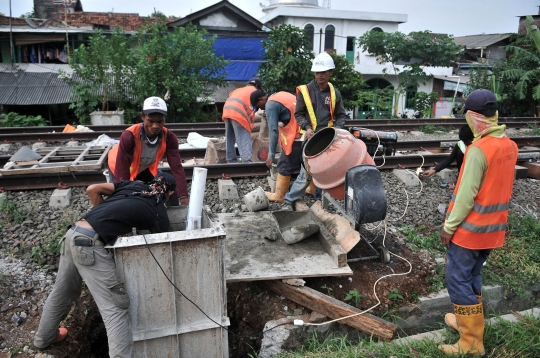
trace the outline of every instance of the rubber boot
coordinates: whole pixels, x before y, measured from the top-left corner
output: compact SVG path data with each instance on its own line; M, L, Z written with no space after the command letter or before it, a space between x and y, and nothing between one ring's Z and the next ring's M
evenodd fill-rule
M311 180L311 181L308 188L305 190L305 194L311 195L314 196L316 191L316 186L313 180Z
M273 193L265 192L267 199L270 201L282 203L284 200L285 194L288 192L291 178L290 176L284 176L278 173L278 175L276 181L276 186L275 193Z
M455 315L454 313L447 313L445 316L445 323L450 327L457 331L459 331L459 330ZM479 304L483 303L482 302L482 296L480 295L476 295Z
M465 306L454 304L454 310L459 331L460 337L459 341L453 345L444 345L437 347L446 354L450 355L471 354L479 355L483 356L485 353L483 342L483 338L485 325L483 311L483 307L481 303L474 305L469 305Z

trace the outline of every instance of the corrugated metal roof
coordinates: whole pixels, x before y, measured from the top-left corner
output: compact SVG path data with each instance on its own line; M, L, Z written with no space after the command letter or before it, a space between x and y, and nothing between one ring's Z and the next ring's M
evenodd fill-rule
M468 36L454 37L454 41L457 45L464 46L469 49L480 48L485 48L500 41L505 40L511 36L508 34L483 34L479 35L472 35Z
M20 70L15 72L0 72L0 104L9 105L35 105L56 104L69 103L74 99L70 94L70 86L61 80L58 73L54 72L43 73L35 72L25 72Z

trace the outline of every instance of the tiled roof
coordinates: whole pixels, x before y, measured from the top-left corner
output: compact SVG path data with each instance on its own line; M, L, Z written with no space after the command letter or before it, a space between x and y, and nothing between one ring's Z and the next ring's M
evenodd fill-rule
M76 12L67 14L67 21L72 26L88 26L89 24L100 27L107 27L110 29L117 27L121 27L126 31L136 31L147 23L152 23L157 21L157 19L140 16L136 13L122 13L100 12ZM55 17L59 15L63 18L63 14L54 14Z
M14 26L27 25L27 24L26 20L22 18L18 18L12 17L12 25ZM9 25L9 17L7 16L0 15L0 25Z

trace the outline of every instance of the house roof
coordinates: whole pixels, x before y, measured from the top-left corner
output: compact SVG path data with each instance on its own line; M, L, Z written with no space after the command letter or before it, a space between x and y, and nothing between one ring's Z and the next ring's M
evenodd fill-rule
M149 23L157 22L157 18L150 18L145 16L141 16L137 13L123 13L101 12L74 12L67 14L67 20L68 24L75 27L88 26L90 25L94 27L106 27L110 29L117 27L121 27L126 31L136 31L140 28ZM63 16L65 15L61 14L59 15Z
M465 47L469 49L484 48L484 49L489 46L509 38L511 34L481 34L479 35L473 35L457 37L454 37L454 42L458 45Z
M219 10L226 9L231 11L251 24L258 29L262 29L264 23L262 23L228 1L227 0L223 0L213 5L191 14L181 19L168 23L168 26L172 27L183 26L197 19L205 17Z
M27 25L27 22L22 18L16 18L12 17L12 25L14 26L23 25ZM0 15L0 25L9 25L9 16L6 16Z
M268 10L266 14L260 19L261 22L266 24L279 17L284 16L291 17L314 18L338 19L343 20L359 20L368 21L387 22L402 23L407 22L408 14L385 13L343 10L335 10L324 8L313 8L301 7L287 6L278 6L272 9Z

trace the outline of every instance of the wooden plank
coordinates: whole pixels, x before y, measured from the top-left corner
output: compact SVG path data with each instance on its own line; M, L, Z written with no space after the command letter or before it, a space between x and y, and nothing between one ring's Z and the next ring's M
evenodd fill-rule
M332 319L336 319L362 312L361 310L307 287L297 287L286 284L280 281L265 281L264 285L269 289L301 305L326 316ZM375 316L367 313L338 321L338 323L349 325L354 328L371 335L372 334L377 337L386 341L391 341L397 332L398 326L392 323Z
M536 179L540 179L540 163L534 163L524 162L519 164L527 168L528 170L528 177Z
M225 228L226 236L225 243L225 269L227 282L233 282L293 278L353 275L349 265L338 267L338 263L329 254L315 235L293 245L289 245L280 237L277 224L271 212L264 211L233 214L217 214L218 219ZM277 240L273 241L266 238L272 236Z

